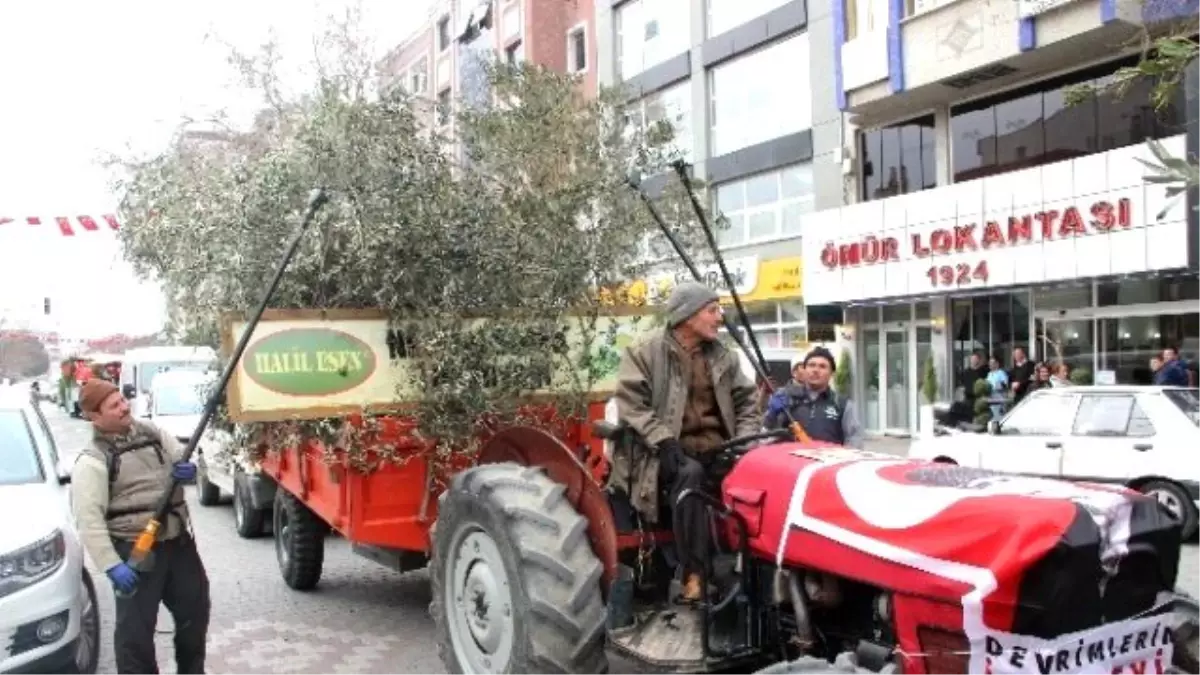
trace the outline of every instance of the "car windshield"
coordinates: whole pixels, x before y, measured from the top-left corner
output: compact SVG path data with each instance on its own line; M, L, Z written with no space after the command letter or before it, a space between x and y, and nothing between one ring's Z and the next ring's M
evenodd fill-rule
M38 483L45 481L41 460L35 446L30 426L23 412L19 410L5 409L0 411L0 485L14 485Z
M154 411L156 415L169 416L196 415L202 412L205 401L204 395L207 390L207 383L188 383L169 386L161 386L153 390L153 399Z
M1164 395L1176 405L1181 411L1185 413L1191 422L1197 426L1200 426L1200 390L1196 389L1169 389L1164 391Z
M146 362L138 365L139 377L138 387L142 391L148 391L155 376L162 372L175 371L196 371L203 372L208 368L209 364L203 361L192 360L188 361L176 361Z

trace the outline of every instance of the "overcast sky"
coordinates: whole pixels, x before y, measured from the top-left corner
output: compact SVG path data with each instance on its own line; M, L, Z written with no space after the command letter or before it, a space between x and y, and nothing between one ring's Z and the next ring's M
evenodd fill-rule
M330 14L341 15L351 0L207 0L203 2L164 2L160 0L105 0L0 2L0 217L99 215L116 211L117 197L109 190L109 176L96 161L106 153L146 152L162 146L183 116L197 117L223 109L244 120L258 108L258 98L240 87L226 62L223 41L250 51L276 32L295 85L301 87L313 40ZM37 230L21 222L0 225L0 318L11 324L32 319L36 328L55 328L71 336L98 336L121 332L140 334L159 330L166 318L157 287L137 281L123 258L113 233L84 231L72 238L62 237L52 223ZM364 24L381 55L415 29L427 15L431 0L363 0ZM52 298L52 323L42 319L42 298Z

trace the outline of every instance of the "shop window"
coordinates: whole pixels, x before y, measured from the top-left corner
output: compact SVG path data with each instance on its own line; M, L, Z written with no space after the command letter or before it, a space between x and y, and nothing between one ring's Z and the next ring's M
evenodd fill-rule
M878 199L936 187L934 117L929 116L909 122L860 133L860 159L863 177L862 200Z
M1012 351L1018 347L1030 350L1028 295L1024 291L1014 293L956 299L952 301L950 322L953 338L954 387L960 386L964 380L964 370L969 367L970 357L973 352L980 351L985 358L997 357L1005 368L1012 368Z
M1105 90L1114 71L1133 62L1122 60L1049 80L997 96L956 107L951 112L952 169L956 183L1086 155L1184 133L1184 89L1179 87L1174 99L1157 111L1150 103L1151 80L1136 81L1122 94ZM1070 91L1082 88L1102 92L1073 105L1065 103ZM887 176L877 179L886 184Z

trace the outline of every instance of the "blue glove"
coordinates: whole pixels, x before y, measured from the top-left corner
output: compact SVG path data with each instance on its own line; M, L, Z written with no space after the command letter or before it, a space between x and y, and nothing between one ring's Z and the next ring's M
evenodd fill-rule
M106 573L115 588L125 593L132 593L135 589L138 582L138 574L127 564L122 562L108 569Z
M191 462L176 462L173 466L171 476L180 482L189 483L195 480L197 473L197 465Z
M768 401L767 411L770 416L778 415L784 412L788 406L788 394L784 391L780 390L775 392Z

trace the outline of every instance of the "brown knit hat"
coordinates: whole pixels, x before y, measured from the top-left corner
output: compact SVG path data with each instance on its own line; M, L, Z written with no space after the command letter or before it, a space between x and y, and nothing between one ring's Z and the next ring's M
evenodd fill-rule
M80 395L80 407L82 411L89 413L97 412L102 403L112 394L119 391L118 387L109 381L99 378L91 378L83 385Z

